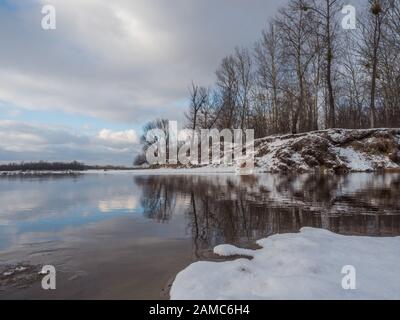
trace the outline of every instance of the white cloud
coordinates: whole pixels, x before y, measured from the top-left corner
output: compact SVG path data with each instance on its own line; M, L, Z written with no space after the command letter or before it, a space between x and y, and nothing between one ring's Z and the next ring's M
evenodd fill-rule
M106 129L102 129L99 133L98 136L99 140L104 142L106 145L109 144L113 146L121 146L128 147L133 145L134 144L138 144L140 140L137 134L134 130L118 131L114 132L110 130Z
M123 164L127 165L131 164L136 152L140 151L139 139L137 134L134 130L118 131L113 131L108 129L104 129L95 134L84 134L74 132L68 128L55 126L42 125L23 122L4 120L0 120L0 159L5 162L17 160L21 161L40 160L58 161L59 160L77 160L89 163L104 164Z

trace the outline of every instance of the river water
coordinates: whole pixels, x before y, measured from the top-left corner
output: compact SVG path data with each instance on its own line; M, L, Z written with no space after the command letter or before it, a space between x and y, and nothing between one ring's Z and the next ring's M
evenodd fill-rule
M400 174L394 173L379 174L363 173L344 175L278 175L262 174L254 176L218 175L144 175L128 173L103 174L98 173L75 176L20 177L0 177L0 299L168 299L168 289L176 274L194 261L220 259L212 254L213 246L225 243L254 248L254 241L278 233L298 232L302 227L324 228L340 234L370 236L400 236ZM56 270L56 290L42 290L39 272L44 265L53 265Z

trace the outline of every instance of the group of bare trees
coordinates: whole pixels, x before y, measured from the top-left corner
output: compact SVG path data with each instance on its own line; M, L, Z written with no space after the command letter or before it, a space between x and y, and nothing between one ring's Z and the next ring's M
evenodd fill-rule
M190 107L187 113L188 125L191 129L202 128L254 128L256 138L270 134L304 132L334 127L353 128L396 127L400 126L400 0L369 0L357 8L357 20L356 29L347 29L342 26L344 3L340 0L290 0L286 6L281 8L265 30L253 48L236 48L234 52L223 59L216 72L216 84L209 89L193 83L190 89Z

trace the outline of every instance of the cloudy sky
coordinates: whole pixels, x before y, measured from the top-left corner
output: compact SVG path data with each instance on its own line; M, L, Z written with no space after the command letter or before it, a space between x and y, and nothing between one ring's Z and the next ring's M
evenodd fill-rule
M182 122L187 102L188 87L193 80L206 87L214 82L214 71L223 56L230 53L236 45L251 46L259 37L260 33L281 2L273 0L29 0L0 0L0 162L27 160L78 160L90 163L130 164L139 147L138 136L144 123L156 117L165 117ZM52 4L56 10L56 30L45 30L41 29L42 7L46 4Z

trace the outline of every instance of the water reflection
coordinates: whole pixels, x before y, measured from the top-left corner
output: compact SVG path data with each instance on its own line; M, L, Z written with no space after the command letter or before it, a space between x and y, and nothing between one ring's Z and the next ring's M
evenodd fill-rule
M0 250L13 246L26 243L26 234L33 234L37 237L31 241L41 241L54 240L54 233L59 233L68 228L78 228L91 223L97 223L101 221L123 215L140 215L139 201L140 197L140 191L136 189L130 177L120 177L116 176L108 178L94 175L88 176L81 176L71 176L24 177L8 177L0 179L0 241Z
M159 298L163 288L181 270L194 261L207 258L210 251L216 244L229 243L245 246L260 238L276 233L296 232L305 226L329 229L338 233L353 235L391 236L400 235L400 174L354 174L343 176L302 175L298 176L261 175L253 176L217 175L203 176L148 176L124 174L107 175L91 174L76 177L0 178L0 267L25 262L36 267L50 264L58 267L57 284L64 289L51 293L41 290L39 283L25 290L18 290L19 284L11 288L0 281L0 298L67 298L71 299L102 298Z
M186 217L196 251L212 247L220 243L246 244L253 240L277 233L297 232L304 226L329 229L333 232L350 235L389 236L400 235L400 176L396 174L354 174L343 176L310 175L292 176L265 175L255 176L162 176L136 177L135 182L143 190L141 205L146 216L157 221L164 222L168 221L174 213L183 211Z
M111 199L100 200L98 206L100 211L104 213L108 213L120 210L132 211L133 212L139 207L138 200L135 196L131 195L117 195L110 198Z

